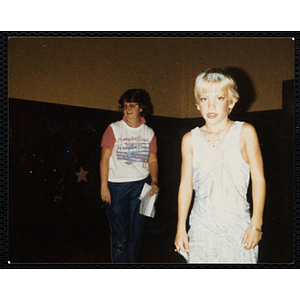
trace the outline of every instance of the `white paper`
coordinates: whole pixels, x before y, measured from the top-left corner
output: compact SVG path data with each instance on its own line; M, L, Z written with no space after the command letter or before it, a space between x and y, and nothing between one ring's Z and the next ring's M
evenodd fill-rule
M152 191L152 187L149 184L145 183L140 196L139 199L141 200L139 213L149 217L154 218L155 214L155 207L154 205L157 198L158 194L156 194L153 196L149 196Z
M179 248L178 252L181 256L182 255L187 262L188 264L189 262L189 257L190 259L189 254L190 256L189 252L180 251L182 250L180 249Z

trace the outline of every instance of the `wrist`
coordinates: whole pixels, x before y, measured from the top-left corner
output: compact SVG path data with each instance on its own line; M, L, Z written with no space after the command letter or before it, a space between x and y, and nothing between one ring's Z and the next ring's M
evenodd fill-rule
M262 230L256 227L251 224L250 223L249 227L254 230L258 232L262 237L263 233L264 232L260 231Z
M177 232L186 232L186 226L184 224L180 225L182 224L178 224L177 227Z
M258 219L252 218L250 224L251 225L259 229L260 231L262 228L263 223L261 219Z

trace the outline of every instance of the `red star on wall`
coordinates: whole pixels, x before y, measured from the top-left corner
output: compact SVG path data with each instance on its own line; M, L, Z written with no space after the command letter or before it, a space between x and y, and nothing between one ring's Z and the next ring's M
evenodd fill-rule
M74 173L78 176L78 182L80 182L82 180L88 181L87 180L86 176L89 171L85 171L81 166L80 168L80 172L78 172Z

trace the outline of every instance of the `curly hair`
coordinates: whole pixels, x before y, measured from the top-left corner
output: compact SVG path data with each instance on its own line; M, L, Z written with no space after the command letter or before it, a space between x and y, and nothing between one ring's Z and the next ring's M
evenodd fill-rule
M119 105L119 110L122 111L124 102L134 102L139 104L139 105L142 109L141 116L145 117L145 116L153 114L153 105L152 105L149 93L142 89L130 89L125 92L118 101Z

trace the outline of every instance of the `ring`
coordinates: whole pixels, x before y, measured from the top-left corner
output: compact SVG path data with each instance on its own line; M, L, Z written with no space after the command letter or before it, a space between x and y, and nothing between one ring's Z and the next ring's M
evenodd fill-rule
M175 248L174 251L177 252L179 251Z

